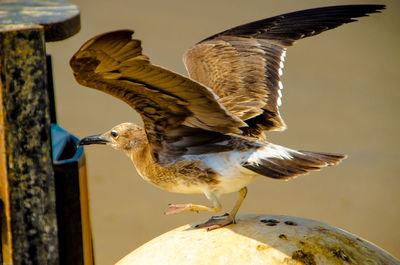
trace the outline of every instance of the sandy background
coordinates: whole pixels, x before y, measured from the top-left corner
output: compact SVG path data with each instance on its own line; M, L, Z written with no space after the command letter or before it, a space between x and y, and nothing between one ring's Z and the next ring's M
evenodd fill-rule
M283 78L284 94L281 113L289 128L283 133L272 133L267 136L272 142L289 147L310 150L348 153L349 158L340 165L287 182L261 178L249 186L249 193L239 213L285 214L319 220L355 233L400 257L400 153L399 148L400 70L400 2L395 0L331 1L212 0L134 1L123 0L107 1L84 0L75 2L81 9L82 29L80 33L64 42L48 44L48 52L53 55L58 117L59 124L80 138L105 131L117 124L127 121L139 121L136 113L123 103L109 96L78 85L74 80L68 65L69 58L87 40L97 34L112 30L127 28L136 30L136 38L143 40L144 52L155 63L186 75L181 57L186 48L212 34L243 23L301 9L338 4L365 3L385 3L389 7L386 11L314 37L302 40L288 50ZM86 147L96 265L112 264L142 244L160 234L187 223L207 219L211 214L186 214L178 216L163 216L167 204L188 202L208 203L202 195L183 195L168 193L150 185L138 177L132 164L124 154L102 146ZM237 197L237 193L222 197L223 209L229 211Z

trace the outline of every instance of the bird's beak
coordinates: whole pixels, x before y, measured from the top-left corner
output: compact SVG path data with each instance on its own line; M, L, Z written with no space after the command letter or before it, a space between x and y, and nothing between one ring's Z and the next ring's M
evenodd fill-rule
M109 142L108 140L103 138L101 133L100 135L95 135L86 137L80 140L78 144L79 146L83 145L100 144L105 144Z

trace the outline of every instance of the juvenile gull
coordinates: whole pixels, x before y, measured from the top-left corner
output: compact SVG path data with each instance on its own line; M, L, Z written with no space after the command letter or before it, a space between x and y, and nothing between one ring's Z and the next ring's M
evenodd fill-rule
M347 5L309 9L281 15L245 24L219 33L197 43L184 53L184 62L189 74L189 78L152 64L147 56L142 54L141 41L132 38L133 30L123 30L107 33L94 37L83 45L70 61L76 80L82 85L96 89L112 95L125 102L138 112L143 120L144 127L131 123L123 123L102 134L83 138L80 145L105 144L125 152L131 159L138 172L145 180L166 191L181 193L203 193L213 203L210 207L191 203L169 205L166 214L176 214L188 211L206 211L217 212L223 209L218 198L223 194L239 191L239 199L229 214L213 217L199 226L212 230L235 222L235 216L247 192L247 185L261 175L277 179L288 179L327 166L338 164L346 155L333 153L294 150L267 142L264 131L283 131L286 126L279 112L282 84L280 80L287 47L297 40L308 37L353 21L357 18L384 9L385 5Z

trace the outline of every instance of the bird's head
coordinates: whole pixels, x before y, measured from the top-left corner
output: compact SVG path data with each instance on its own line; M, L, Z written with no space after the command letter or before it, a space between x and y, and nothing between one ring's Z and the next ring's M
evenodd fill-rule
M123 123L114 127L110 130L102 134L95 135L86 137L79 141L79 145L104 144L111 146L115 149L123 151L128 152L133 148L138 141L143 141L143 136L145 136L144 131L141 127L135 124L131 123Z

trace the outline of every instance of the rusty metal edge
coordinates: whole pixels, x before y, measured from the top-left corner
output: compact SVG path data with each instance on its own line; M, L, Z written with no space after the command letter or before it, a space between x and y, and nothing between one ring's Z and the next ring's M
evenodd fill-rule
M3 264L13 264L12 259L12 241L10 213L10 205L9 190L7 168L7 162L5 136L4 118L3 101L3 94L2 92L3 82L0 75L0 198L2 202L2 207L0 207L1 238L1 242L2 260ZM0 73L2 68L2 58L0 58Z
M81 28L81 25L80 12L74 16L67 19L66 20L51 24L41 24L44 26L45 32L45 41L47 42L51 42L60 41L68 38L71 37L79 32ZM68 31L64 30L68 28ZM60 34L61 31L64 34Z
M81 206L82 228L83 254L84 256L84 265L92 265L95 263L94 258L93 240L90 213L88 187L86 160L84 153L81 158L78 162L79 172L79 183Z

